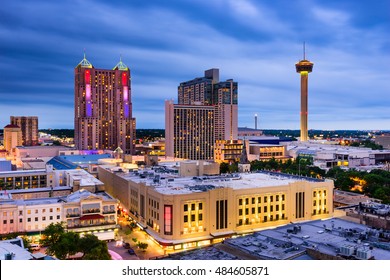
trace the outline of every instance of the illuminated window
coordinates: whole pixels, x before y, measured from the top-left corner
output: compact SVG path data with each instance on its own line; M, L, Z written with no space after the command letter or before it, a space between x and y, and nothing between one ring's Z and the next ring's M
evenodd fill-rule
M173 233L172 224L173 220L173 216L172 213L173 207L172 205L164 205L164 234L167 235L172 235Z

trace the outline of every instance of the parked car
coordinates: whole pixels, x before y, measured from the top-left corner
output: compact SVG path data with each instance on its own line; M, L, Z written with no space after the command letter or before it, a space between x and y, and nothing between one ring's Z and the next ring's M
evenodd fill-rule
M131 248L129 250L128 248L128 253L131 255L136 255L135 251Z
M126 243L123 243L123 247L126 249L130 249L130 244L128 242L124 242Z

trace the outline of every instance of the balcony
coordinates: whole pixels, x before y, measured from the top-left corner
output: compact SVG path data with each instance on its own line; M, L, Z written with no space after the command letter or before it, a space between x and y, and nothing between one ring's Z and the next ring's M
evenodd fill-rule
M95 209L87 209L82 211L83 214L88 214L99 213L102 211L98 208L93 208Z
M93 224L83 225L79 224L75 225L70 225L72 226L67 225L68 230L69 229L72 229L72 231L79 232L83 231L86 229L88 229L88 231L99 230L114 229L116 226L116 222L114 221L104 221L104 222L97 224Z
M69 218L76 217L80 217L80 213L69 213L65 215L67 216L65 217Z

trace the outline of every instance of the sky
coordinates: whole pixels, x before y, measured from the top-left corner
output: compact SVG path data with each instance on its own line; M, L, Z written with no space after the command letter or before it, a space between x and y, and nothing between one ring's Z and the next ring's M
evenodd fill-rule
M220 80L233 79L238 82L238 126L254 128L254 115L258 114L258 129L299 129L300 101L300 79L294 64L303 58L303 41L306 45L306 58L314 63L313 72L309 74L309 129L341 129L390 130L390 1L386 0L311 0L274 0L266 1L244 0L176 0L167 1L145 0L122 1L72 0L51 1L33 0L3 0L0 6L0 128L8 125L10 115L39 116L39 129L54 128L73 128L74 114L74 69L86 53L87 59L98 69L112 69L121 59L131 69L133 114L137 121L137 128L164 128L164 101L171 98L177 103L177 87L181 82L203 76L206 69L220 68Z

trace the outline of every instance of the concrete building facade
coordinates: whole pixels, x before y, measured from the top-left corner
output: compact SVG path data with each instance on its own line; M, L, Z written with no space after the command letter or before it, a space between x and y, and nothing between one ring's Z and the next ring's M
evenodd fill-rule
M127 209L132 217L158 242L167 249L181 249L205 245L220 241L229 236L251 232L268 227L300 221L327 218L332 216L333 210L332 200L333 190L333 181L310 179L285 175L278 173L251 173L222 176L180 177L167 173L155 173L151 170L147 170L141 177L139 172L116 172L108 166L99 166L99 177L105 184L108 191L119 200L123 208Z

